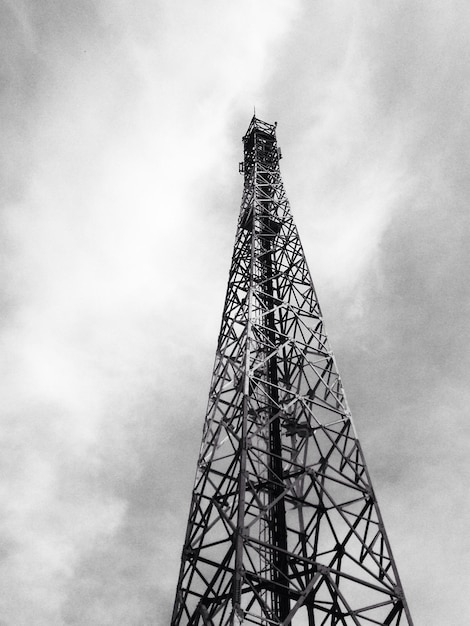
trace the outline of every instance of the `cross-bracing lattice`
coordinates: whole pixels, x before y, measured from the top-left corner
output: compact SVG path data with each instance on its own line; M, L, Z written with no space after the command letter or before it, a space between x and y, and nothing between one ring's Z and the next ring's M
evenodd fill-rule
M320 308L280 176L275 127L254 117L244 138L244 190L193 493L171 626L218 626L237 624L312 626L355 625L413 626L333 355L324 330Z

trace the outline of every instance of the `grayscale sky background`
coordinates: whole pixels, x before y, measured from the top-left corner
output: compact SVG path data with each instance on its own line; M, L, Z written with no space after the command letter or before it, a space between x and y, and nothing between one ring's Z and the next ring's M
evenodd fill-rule
M463 0L138 0L4 0L1 6L1 234L0 626L167 626L171 610L242 188L237 163L243 158L241 139L253 113L277 125L283 178L307 256L416 626L467 626L470 619L469 393L470 339L469 332L470 4Z

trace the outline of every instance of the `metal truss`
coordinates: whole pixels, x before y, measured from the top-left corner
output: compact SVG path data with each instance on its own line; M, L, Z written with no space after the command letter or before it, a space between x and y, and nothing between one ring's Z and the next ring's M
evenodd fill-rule
M244 138L244 190L193 493L171 626L211 626L243 624L296 626L373 625L413 626L363 455L354 427L334 358L325 333L320 308L280 176L275 127L254 117Z

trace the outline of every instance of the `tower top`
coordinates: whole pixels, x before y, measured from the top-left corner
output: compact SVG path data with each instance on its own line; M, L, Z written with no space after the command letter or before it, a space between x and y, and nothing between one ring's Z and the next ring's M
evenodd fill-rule
M255 132L259 132L275 140L276 132L277 122L270 124L256 117L254 114L247 131L242 139L245 144Z

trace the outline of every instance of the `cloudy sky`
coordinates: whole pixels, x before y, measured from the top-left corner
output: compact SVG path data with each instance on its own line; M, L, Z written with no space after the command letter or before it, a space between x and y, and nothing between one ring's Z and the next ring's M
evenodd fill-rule
M242 158L241 139L253 114L278 125L282 174L310 266L416 626L467 626L470 578L469 415L470 335L469 331L470 69L470 5L463 0L138 0L3 0L1 7L1 247L0 602L0 626L166 626L169 622L242 188L237 164Z

